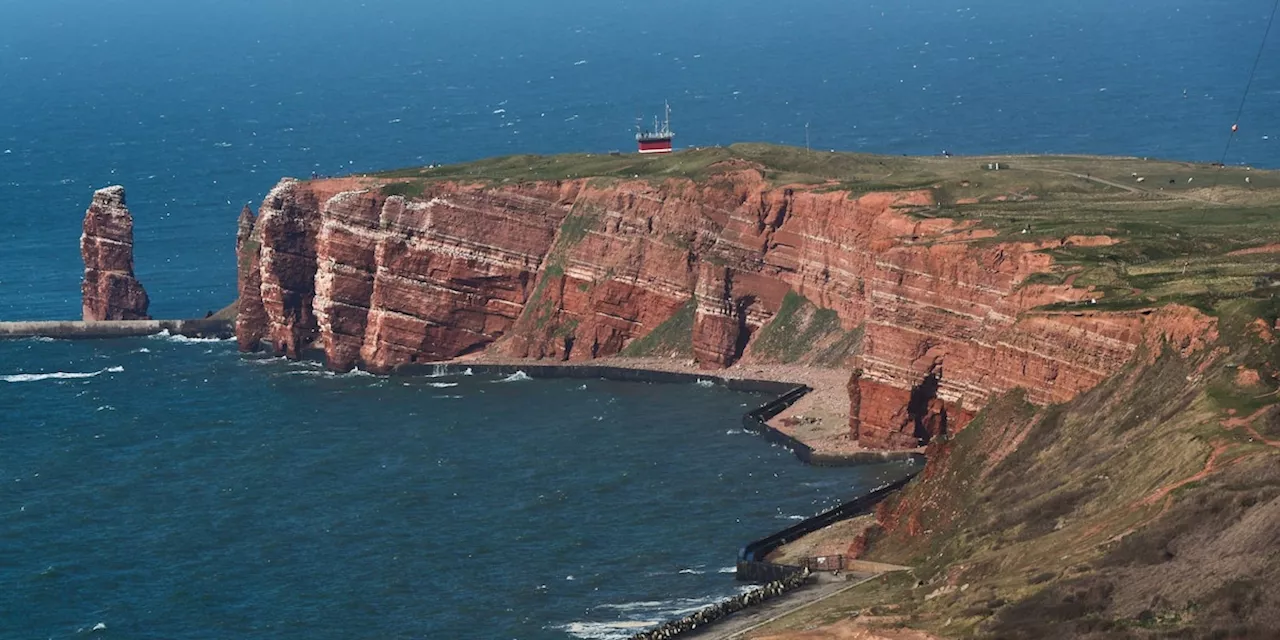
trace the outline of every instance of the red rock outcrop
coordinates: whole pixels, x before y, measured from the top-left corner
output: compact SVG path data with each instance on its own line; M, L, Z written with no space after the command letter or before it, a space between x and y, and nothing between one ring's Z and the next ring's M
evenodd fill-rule
M247 204L243 209L238 220L237 239L237 264L238 296L236 324L237 344L242 351L252 351L257 349L266 335L267 317L262 301L261 286L261 235L256 233L256 216Z
M259 239L260 295L267 322L263 330L264 337L275 350L292 358L300 357L303 350L310 347L318 333L314 304L318 258L316 252L316 240L320 224L318 214L319 202L312 192L295 180L284 180L269 193L260 209L253 233Z
M428 182L394 189L409 196L384 197L383 182L370 179L283 181L268 196L242 250L242 346L248 348L264 337L274 349L294 357L309 347L322 348L334 369L362 366L378 371L486 350L512 356L580 360L613 355L661 326L692 302L695 308L688 342L701 367L730 366L762 327L772 320L789 290L837 313L843 329L866 329L850 388L852 435L873 449L911 447L964 425L995 393L1023 386L1034 403L1059 402L1091 387L1129 360L1144 336L1144 313L1045 312L1033 310L1048 303L1086 300L1096 294L1068 285L1025 285L1024 279L1053 265L1044 250L1064 244L1106 244L1107 237L1067 238L1052 242L995 242L972 221L914 216L911 211L935 204L931 190L863 194L770 186L753 166L737 166L704 181L583 180L487 185Z
M84 219L80 246L85 268L82 286L82 308L84 321L127 320L148 320L149 298L134 274L133 243L133 218L126 205L125 190L120 186L113 186L96 191Z

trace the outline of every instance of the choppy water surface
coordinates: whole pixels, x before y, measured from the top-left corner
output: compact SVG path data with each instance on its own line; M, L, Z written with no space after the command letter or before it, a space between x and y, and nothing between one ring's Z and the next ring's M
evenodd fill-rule
M0 638L74 638L105 624L93 637L156 638L278 637L283 638L607 638L736 592L730 568L740 545L900 472L901 468L821 469L800 465L791 454L740 430L740 415L763 397L702 386L467 377L394 379L360 374L332 375L311 364L239 357L232 343L154 338L98 342L25 341L0 344L0 579Z
M748 140L803 145L808 131L813 147L885 153L1087 153L1218 161L1273 4L1264 0L1082 0L1062 4L1011 0L853 2L846 0L611 0L424 2L416 0L190 0L186 2L46 0L6 3L0 25L0 264L0 319L58 319L78 315L79 223L94 187L123 183L137 220L138 271L162 317L191 317L226 304L234 297L234 220L244 202L257 202L282 175L338 174L517 153L599 152L631 148L636 117L653 115L671 100L678 146L707 146ZM1262 61L1230 161L1280 167L1280 38L1274 38Z

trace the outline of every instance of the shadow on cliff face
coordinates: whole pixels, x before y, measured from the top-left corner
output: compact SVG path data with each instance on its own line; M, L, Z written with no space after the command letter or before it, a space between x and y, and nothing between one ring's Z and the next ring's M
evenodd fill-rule
M748 313L751 307L756 301L756 296L748 295L737 299L734 306L734 314L737 324L737 335L733 349L733 353L727 364L731 365L741 359L753 335L752 329L748 322Z
M947 416L946 407L940 402L936 402L941 378L939 373L934 372L925 377L921 383L912 389L907 408L908 415L914 427L913 434L920 446L928 446L934 437L945 437L947 432Z

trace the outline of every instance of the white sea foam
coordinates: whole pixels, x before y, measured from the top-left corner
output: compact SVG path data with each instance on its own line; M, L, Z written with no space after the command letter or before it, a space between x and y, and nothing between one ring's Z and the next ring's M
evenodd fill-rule
M727 574L731 574L736 573L737 569L731 566L732 567L723 567L718 569L716 573Z
M437 388L448 388L455 387L459 385L459 383L449 382L432 382L427 385Z
M640 601L627 603L605 604L594 607L598 609L616 611L623 614L654 614L657 618L665 619L687 615L724 599L718 596L708 596L701 598L681 598L657 601Z
M151 353L150 349L143 347L133 351L133 353L138 354L140 354Z
M741 429L730 429L725 431L725 435L737 435L745 433L745 431Z
M106 373L117 373L125 371L122 366L113 366L99 371L83 373L73 372L31 373L24 373L0 376L0 380L10 383L33 382L48 380L83 379L96 377Z
M628 638L641 631L656 627L665 621L686 616L722 600L721 596L709 596L702 598L686 598L601 605L593 608L594 612L611 619L591 621L578 621L554 627L574 637L590 640L611 640ZM739 588L739 593L750 591L755 587Z
M715 387L715 382L711 380L707 379L698 379L695 383L697 386L706 388Z
M459 395L436 395L432 397L435 399L460 399L465 396Z
M280 357L250 358L243 359L246 362L257 365L266 365L278 363L286 361L288 359L283 356L278 356Z
M531 377L527 375L524 371L516 371L516 372L496 382L503 383L515 382L531 380Z
M26 340L34 342L54 342L55 338L50 337L46 336L34 336L36 337L27 338Z
M200 343L205 343L228 342L235 338L222 339L220 338L200 338L190 337L179 334L172 334L168 329L164 329L160 333L154 334L149 338L164 340L175 343L189 344Z
M585 640L623 640L631 637L636 633L661 623L657 620L640 621L586 622L574 622L554 627L565 632L571 636Z
M685 568L678 571L679 574L694 575L702 575L707 573L703 570L691 568Z

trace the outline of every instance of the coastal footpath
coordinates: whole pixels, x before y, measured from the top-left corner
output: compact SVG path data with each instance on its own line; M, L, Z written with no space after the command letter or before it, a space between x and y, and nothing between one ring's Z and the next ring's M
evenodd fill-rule
M1275 289L1280 282L1280 177L1273 172L1128 158L894 158L736 144L654 158L591 155L501 158L469 164L308 181L283 179L255 211L242 211L237 239L240 295L236 331L242 350L270 349L293 358L321 355L332 369L384 372L448 360L582 362L624 358L656 359L684 369L762 373L783 368L823 381L814 394L774 420L775 427L834 459L868 452L926 450L926 471L859 526L823 540L846 555L913 567L839 594L758 631L796 638L856 637L848 629L904 625L942 636L1062 637L1261 632L1279 626L1280 596L1263 586L1280 581L1280 472Z

